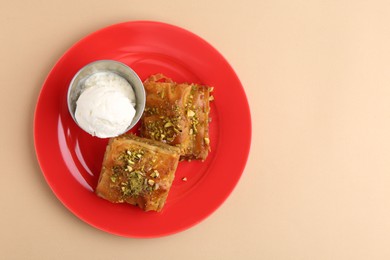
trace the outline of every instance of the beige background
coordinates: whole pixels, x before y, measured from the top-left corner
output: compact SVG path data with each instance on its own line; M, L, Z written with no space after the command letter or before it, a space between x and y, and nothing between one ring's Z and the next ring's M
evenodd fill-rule
M245 1L202 0L198 1L119 1L63 0L10 1L0 0L0 44L1 138L0 259L306 259L390 259L390 94L390 4L386 1L257 0ZM218 49L232 65L242 81L250 103L253 123L253 137L250 157L242 179L225 204L207 220L184 232L164 238L144 240L122 238L94 229L74 216L57 200L44 180L36 160L33 141L33 111L43 81L56 60L77 40L98 29L114 23L139 19L163 21L188 29L204 38Z

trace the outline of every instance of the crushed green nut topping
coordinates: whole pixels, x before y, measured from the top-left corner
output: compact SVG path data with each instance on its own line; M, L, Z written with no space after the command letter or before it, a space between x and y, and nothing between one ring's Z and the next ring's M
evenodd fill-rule
M163 142L171 142L176 138L177 134L181 132L181 128L179 124L180 116L170 116L172 117L168 117L160 118L163 120L151 122L147 124L146 123L144 127L148 130L147 131L150 135L151 139L157 140Z
M150 185L150 180L147 179L144 167L144 165L141 166L138 164L142 159L144 155L144 151L141 149L136 150L126 150L116 159L123 163L120 165L116 165L112 167L112 174L110 177L111 182L118 183L120 192L122 196L121 200L123 200L129 196L136 197L144 193L152 191L154 189Z
M193 117L195 114L195 112L191 110L188 110L187 113L188 118L189 117Z
M172 122L168 121L169 122L165 123L164 128L167 128L173 126Z
M160 174L159 173L157 170L155 170L149 175L154 178L158 178Z
M198 130L197 126L199 125L199 121L197 115L196 117L195 113L193 117L191 117L191 124L192 128L191 128L193 131L192 130L193 134L197 134Z

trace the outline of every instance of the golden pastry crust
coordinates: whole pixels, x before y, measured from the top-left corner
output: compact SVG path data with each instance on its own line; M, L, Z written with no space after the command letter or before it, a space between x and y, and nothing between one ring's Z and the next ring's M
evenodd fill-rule
M113 203L127 203L138 206L145 211L153 210L160 212L164 205L174 178L180 155L178 148L156 141L135 136L130 134L117 137L110 140L105 153L101 172L98 184L96 190L97 195Z
M151 75L144 83L146 93L146 104L145 111L142 118L142 123L140 131L141 136L166 143L180 148L181 158L189 160L194 159L205 160L210 149L209 128L209 114L210 108L209 103L211 87L196 84L176 83L162 74Z

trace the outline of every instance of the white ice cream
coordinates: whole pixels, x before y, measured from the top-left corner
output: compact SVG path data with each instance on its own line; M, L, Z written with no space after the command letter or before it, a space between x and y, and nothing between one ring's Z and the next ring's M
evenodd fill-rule
M75 115L76 120L80 127L92 135L102 138L114 137L125 132L131 123L134 117L136 112L134 107L136 102L134 92L129 82L117 74L110 72L100 72L92 75L85 81L83 91L77 101Z

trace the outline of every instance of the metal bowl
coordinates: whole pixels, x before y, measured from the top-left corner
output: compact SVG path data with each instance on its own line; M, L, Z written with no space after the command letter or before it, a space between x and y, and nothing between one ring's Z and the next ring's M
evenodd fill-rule
M95 73L102 72L112 72L117 74L125 79L129 82L133 89L135 94L136 100L136 104L135 108L136 112L134 117L131 123L125 131L124 133L128 131L135 126L140 119L144 111L146 98L145 91L143 84L141 80L135 72L128 66L120 62L112 60L99 60L88 64L82 68L76 73L71 82L68 89L67 98L68 108L71 115L74 121L79 125L75 117L75 113L77 104L76 103L79 97L84 89L84 84L86 79L90 76Z

